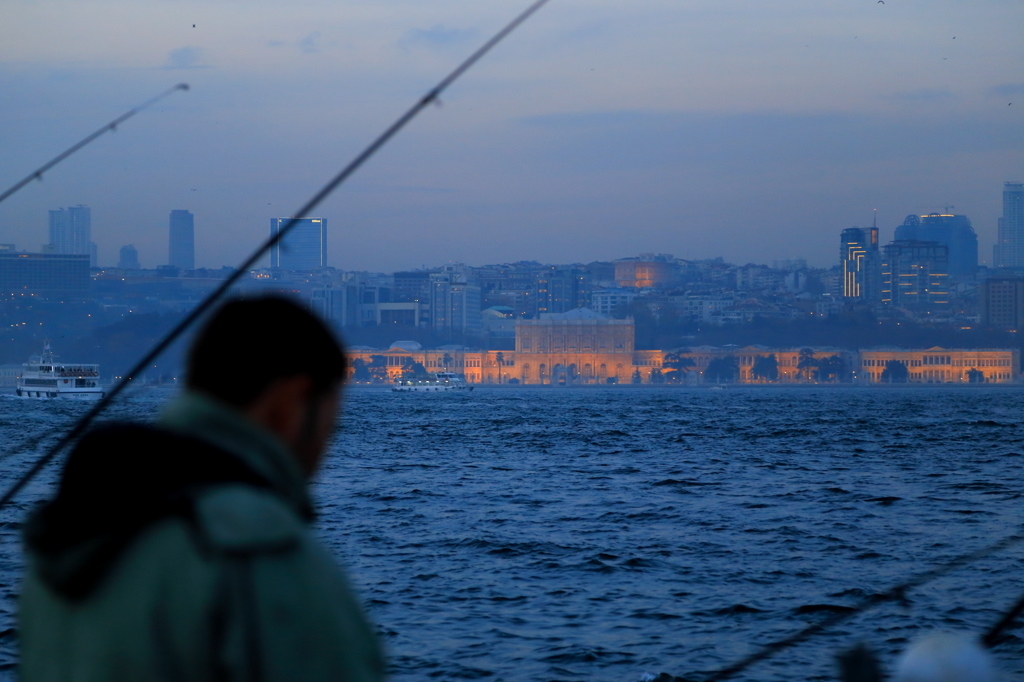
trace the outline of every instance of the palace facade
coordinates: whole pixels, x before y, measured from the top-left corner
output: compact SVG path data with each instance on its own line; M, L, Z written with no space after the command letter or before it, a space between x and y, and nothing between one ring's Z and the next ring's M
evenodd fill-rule
M868 384L895 382L926 383L1014 383L1020 379L1020 357L1017 349L953 349L933 348L921 350L885 349L853 351L831 348L772 348L761 346L690 347L670 351L634 349L634 321L612 319L584 308L562 314L543 314L537 319L515 321L515 351L484 351L451 346L428 350L411 341L398 341L385 351L358 347L348 351L353 364L361 363L361 379L379 382L391 381L418 362L427 372L452 371L464 375L468 384L585 385L664 382L668 378L690 385L724 381L745 384L847 383ZM896 368L883 376L892 361L906 367L905 378ZM733 367L723 375L722 366Z
M891 360L902 363L908 369L908 382L913 383L1009 383L1017 381L1020 375L1020 364L1019 351L1015 349L973 349L967 350L935 348L924 350L865 350L860 352L860 372L865 383L883 383L887 381L882 375Z

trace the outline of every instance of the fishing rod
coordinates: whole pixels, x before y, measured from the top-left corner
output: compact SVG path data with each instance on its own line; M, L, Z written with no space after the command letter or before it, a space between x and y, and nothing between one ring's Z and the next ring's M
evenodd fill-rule
M34 180L42 180L42 175L50 169L109 131L116 131L117 126L143 110L149 107L173 93L180 90L185 91L189 90L189 85L185 83L179 83L115 119L66 150L11 187L0 195L0 203Z
M91 423L125 388L132 377L138 375L158 357L198 319L210 309L239 279L298 224L302 216L308 215L338 187L424 109L439 100L440 94L508 35L550 0L537 0L527 8L461 63L393 123L296 212L280 230L269 238L250 255L228 278L203 300L126 373L123 378L23 475L0 498L0 510L7 504L72 441L81 436Z
M1019 531L988 546L960 556L948 562L919 573L908 580L881 593L869 596L847 611L835 613L824 619L788 636L764 645L758 650L742 659L703 678L703 682L715 682L731 678L755 664L767 659L859 614L882 604L903 601L909 591L923 586L962 567L1024 542L1024 531ZM983 645L989 648L994 645L999 635L1024 609L1023 597L981 639Z
M1003 631L1012 625L1015 621L1024 611L1024 596L1022 596L1002 617L999 621L988 630L981 638L982 645L987 648L992 648L997 644Z
M217 302L245 272L292 231L303 216L310 213L424 109L431 104L439 101L440 95L453 83L500 42L550 0L537 0L461 63L393 123L296 212L280 230L265 241L226 279L128 371L121 380L0 497L0 510L6 505L71 442L84 433L93 420L124 390L133 377L141 372ZM757 663L859 613L886 602L902 600L910 589L921 586L962 566L1000 551L1024 540L1023 532L1008 537L984 549L959 557L953 561L920 574L910 580L883 593L868 598L848 612L836 614L787 637L765 645L761 650L706 677L705 682L728 679ZM109 130L114 131L119 124L177 90L189 90L188 84L180 83L111 122L48 162L0 196L1 202L44 173ZM1024 608L1023 598L987 634L984 640L989 647L1000 632L1011 623Z

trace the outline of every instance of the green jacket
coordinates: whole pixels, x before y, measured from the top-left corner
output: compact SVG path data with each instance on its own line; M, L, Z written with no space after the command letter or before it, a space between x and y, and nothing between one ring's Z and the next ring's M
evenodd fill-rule
M26 682L44 681L105 682L305 681L342 680L355 682L384 680L384 662L373 633L341 569L308 528L310 506L303 475L280 441L233 410L196 394L180 397L166 412L158 429L120 426L85 437L69 457L56 498L30 517L25 529L27 565L19 608L20 676Z

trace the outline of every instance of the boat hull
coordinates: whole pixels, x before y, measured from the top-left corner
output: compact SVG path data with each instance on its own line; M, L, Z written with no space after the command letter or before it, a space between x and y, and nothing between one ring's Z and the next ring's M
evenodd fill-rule
M93 401L102 399L106 393L99 383L99 364L88 364L59 362L46 342L42 355L32 356L25 365L16 383L15 395L22 398L44 400L60 399L64 400Z
M103 390L71 390L49 389L33 387L22 387L18 386L15 392L16 397L27 399L50 400L63 400L94 401L99 400L104 397L105 393Z
M424 392L447 391L460 391L471 390L471 387L438 384L434 385L420 385L392 386L392 391L399 392Z
M396 379L392 387L392 391L399 392L431 392L454 391L471 391L473 387L467 384L461 376L450 372L440 372L428 378L414 379Z

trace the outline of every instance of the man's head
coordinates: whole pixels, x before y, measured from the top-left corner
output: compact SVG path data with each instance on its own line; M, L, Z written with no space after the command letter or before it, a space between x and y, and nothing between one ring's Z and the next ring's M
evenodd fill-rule
M267 297L234 300L221 307L200 331L189 353L187 388L203 393L240 410L250 418L279 435L284 440L308 475L315 472L336 416L339 387L346 374L346 360L340 343L319 319L296 303L285 297Z

